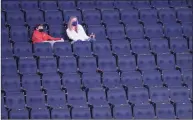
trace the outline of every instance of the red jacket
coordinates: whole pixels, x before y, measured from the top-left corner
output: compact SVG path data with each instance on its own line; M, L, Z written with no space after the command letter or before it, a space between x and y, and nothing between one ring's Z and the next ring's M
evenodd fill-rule
M44 41L55 40L59 40L62 38L55 38L48 35L47 33L43 32L39 32L38 30L34 30L32 38L33 43L43 42Z

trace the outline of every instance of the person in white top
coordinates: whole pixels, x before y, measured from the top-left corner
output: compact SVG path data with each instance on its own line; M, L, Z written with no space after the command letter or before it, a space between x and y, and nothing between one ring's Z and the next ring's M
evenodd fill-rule
M66 32L68 36L72 41L72 43L76 41L86 41L95 39L95 35L93 33L89 36L87 36L82 26L83 25L78 24L78 22L77 17L73 16L72 16L69 21L68 23L68 27L66 31Z

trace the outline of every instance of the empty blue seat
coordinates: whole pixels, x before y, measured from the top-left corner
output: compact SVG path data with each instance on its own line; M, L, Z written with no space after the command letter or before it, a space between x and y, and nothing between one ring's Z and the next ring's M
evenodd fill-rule
M172 104L166 103L157 103L156 106L156 114L159 120L160 119L175 119L174 106L173 108Z
M170 0L172 1L168 1L170 2L170 6L177 8L180 7L187 7L187 4L185 0Z
M119 12L116 10L103 10L102 13L102 17L103 21L107 26L112 25L118 25L120 22Z
M20 9L19 3L21 2L17 1L2 1L2 10L9 11L19 11Z
M137 54L146 54L150 53L150 49L149 42L145 39L133 39L131 42L132 51Z
M110 46L110 43L106 40L107 41L103 40L105 41L94 41L93 44L93 53L98 56L111 56L112 54Z
M166 8L164 9L160 9L158 12L159 17L160 21L164 23L165 24L172 24L176 23L176 14L175 10L174 10L170 8Z
M92 57L80 57L79 60L79 70L82 72L96 72L97 71L97 67L96 58Z
M12 58L8 58L10 59L1 59L1 61L2 65L1 68L2 72L1 70L2 73L0 74L7 75L12 74L16 74L17 72L16 60Z
M176 54L176 65L180 67L182 69L192 69L192 55L190 53L186 53L182 54L178 53L180 54Z
M50 119L50 114L48 109L32 109L31 114L31 119Z
M70 119L70 113L68 109L66 108L62 109L53 109L51 113L52 117L52 119Z
M1 24L4 25L6 24L6 21L5 12L1 12Z
M57 70L56 59L53 57L49 57L47 58L40 58L39 61L39 71L42 73L56 72Z
M148 25L151 24L156 24L158 20L157 15L157 11L153 9L143 9L145 10L141 10L140 13L140 19L141 19L143 23L145 23L146 26L148 23Z
M151 8L150 3L149 1L132 1L132 5L133 4L135 8L140 9L144 9Z
M89 89L88 94L88 103L94 106L108 106L108 104L106 99L106 95L104 89L100 88L95 88L97 89Z
M9 58L13 57L12 49L10 44L6 44L8 45L2 45L1 48L1 52L2 50L1 54L1 58Z
M167 88L163 87L151 87L150 89L150 93L149 91L151 101L155 103L160 103L164 102L168 103L169 101L169 92Z
M127 104L127 99L126 94L123 88L112 88L108 90L108 102L114 105Z
M73 107L72 112L72 119L90 119L91 118L90 109L87 107Z
M132 113L131 106L127 105L120 105L118 106L119 105L115 106L113 110L113 114L116 119L132 119Z
M7 23L12 26L23 25L25 24L24 14L20 11L9 11L11 12L7 12Z
M76 6L75 1L67 1L59 0L58 3L58 5L59 9L64 10L75 10L76 8Z
M191 0L187 0L187 2L188 6L192 7L192 1Z
M128 98L130 102L134 104L143 103L148 103L149 98L147 89L143 88L139 88L141 87L137 88L130 88L128 91Z
M179 119L191 119L192 117L192 106L191 108L192 104L190 103L177 103L176 108L176 113Z
M132 6L131 1L114 1L114 4L115 8L122 9L126 9L134 7Z
M126 33L127 37L131 39L134 38L143 38L144 36L143 26L139 24L134 24L136 25L130 25L126 26Z
M11 110L10 113L10 119L29 119L29 113L27 109L23 109L21 110Z
M42 25L44 22L44 17L42 12L37 10L35 11L36 10L32 11L26 11L26 21L29 26L34 26L41 23Z
M69 42L56 42L55 44L54 42L53 50L55 55L60 56L73 56L71 45Z
M63 38L65 37L64 32L65 34L64 30L65 32L64 27L63 25L57 25L59 24L55 25L49 25L49 34L54 37L58 37ZM59 22L58 20L56 23ZM56 43L57 43L57 42L56 41ZM61 43L61 42L60 41L60 43ZM54 42L54 44L55 44L55 43Z
M126 37L124 29L124 26L120 25L112 25L114 26L109 26L105 29L107 29L107 35L109 39L114 40L124 40Z
M142 78L140 73L136 71L129 71L127 72L122 72L121 77L121 84L128 87L128 88L135 87L142 87Z
M26 90L26 91L39 90L42 88L41 81L40 80L40 76L36 74L24 74L22 77L22 88Z
M137 104L139 105L135 105L133 109L134 109L134 118L137 119L154 119L155 118L154 107L150 104Z
M118 66L121 71L135 70L136 69L136 65L135 56L131 55L127 55L129 56L118 56Z
M188 49L188 43L186 39L181 37L177 38L171 38L170 41L170 49L175 52L178 53L182 53L190 51Z
M181 86L182 82L182 78L180 72L177 70L164 70L162 74L163 74L163 79L164 83L168 85L169 87L180 86Z
M157 55L157 64L159 68L163 70L164 69L175 69L176 65L175 67L175 59L174 55L170 54L161 54Z
M158 24L153 24L151 25L146 25L145 28L145 33L147 37L152 38L162 38L164 36L163 32L162 25Z
M93 118L96 119L112 119L111 111L109 107L94 107L93 110Z
M162 53L169 53L170 51L168 43L168 40L163 38L151 38L151 39L150 43L152 52L159 54Z
M60 11L54 10L52 11L46 11L45 14L45 22L50 25L54 25L63 24L63 20L62 13ZM52 2L51 0L50 2Z
M101 9L114 9L114 1L96 1L96 8Z
M192 10L189 8L180 8L182 9L177 9L177 16L179 20L183 23L190 23L188 22L192 23L193 19L192 18L193 13L192 15Z
M101 87L101 77L99 73L94 72L91 72L87 73L83 73L82 78L83 85L88 88L94 88Z
M182 87L173 87L169 89L169 93L170 95L171 101L173 101L177 103L181 102L182 104L182 102L185 103L190 102L189 97L190 99L190 90L186 89L188 88Z
M112 56L102 56L104 57L101 56L98 60L98 68L104 72L117 71L116 61L114 57Z
M170 6L169 7L169 2L167 1L157 0L153 0L152 2L151 0L151 5L156 8L158 9L169 8Z
M40 42L42 43L38 43L34 44L34 55L39 56L53 56L52 48L50 43L48 42Z
M74 43L73 46L73 51L76 55L81 56L92 56L91 43L88 41L78 41Z
M50 107L55 108L66 108L66 97L65 92L64 92L60 90L50 90L52 91L48 91L47 94L47 103Z
M153 55L148 54L146 55L138 55L137 63L140 70L145 70L156 69L157 67L155 61L155 59Z
M37 67L36 60L33 58L20 58L18 63L18 67L19 73L24 74L28 74L32 73L33 74L34 72L34 75L37 71Z
M192 70L184 70L182 71L183 77L183 81L184 81L186 85L188 85L189 88L192 88L193 87L192 82L193 84L192 74Z
M29 42L29 35L26 27L22 26L12 26L10 32L10 36L12 41L17 42Z
M68 99L67 100L68 104L74 107L79 106L79 107L82 106L86 106L86 101L87 103L86 99L86 95L85 92L79 89L70 89L72 90L67 90L67 97Z
M26 96L26 100L27 106L33 109L44 108L45 108L45 97L42 91L27 91Z
M193 23L183 23L182 26L182 30L184 35L188 37L191 36L192 36L192 34L193 30L191 26L192 26Z
M120 86L120 77L118 73L119 72L103 72L102 79L103 85L109 88L112 88Z
M7 44L5 45L9 44L10 46L9 40L10 42L9 33L8 29L5 29L1 28L1 40L2 44ZM3 25L2 24L2 26L3 26ZM3 47L3 46L2 45L2 47Z
M14 46L14 54L19 57L32 57L33 55L32 51L32 47L31 43L23 42L17 42L19 43L15 43Z
M1 86L3 90L8 91L18 91L18 93L21 89L20 88L20 77L17 75L6 75L2 76L2 85Z
M58 9L57 4L57 2L55 1L40 1L39 5L40 7L40 9L45 10L54 10Z
M21 7L24 11L28 11L37 10L39 9L38 5L38 1L21 1Z
M24 109L25 105L25 101L23 93L19 92L6 92L6 104L8 108L13 109Z
M63 73L77 72L77 68L76 59L73 57L61 57L59 60L59 71Z
M130 49L130 45L128 41L126 40L120 40L122 41L117 40L113 40L112 43L112 52L119 56L120 55L130 55L131 53Z
M46 73L48 74L43 74L42 79L42 84L45 89L49 91L50 90L59 90L61 87L61 80L60 76L56 73Z
M95 1L89 1L79 0L81 1L77 1L77 7L82 10L95 9L96 7Z
M83 20L82 22L82 17L81 12L76 10L71 10L73 11L63 11L64 21L66 24L67 24L70 19L71 16L76 16L78 20L78 23L81 24L82 24Z
M83 16L84 22L88 25L100 25L101 23L101 16L99 11L93 10L87 10L83 11ZM92 2L90 1L79 1L82 2Z
M98 41L102 40L106 40L107 36L106 35L105 28L104 27L100 25L95 25L97 26L88 26L88 34L94 33L96 37L97 42Z
M139 24L139 22L138 11L133 9L124 9L120 11L121 15L121 19L124 24L129 25L134 25Z
M62 82L65 88L70 89L80 89L81 87L81 80L79 74L75 73L67 73L69 74L64 74L62 78Z

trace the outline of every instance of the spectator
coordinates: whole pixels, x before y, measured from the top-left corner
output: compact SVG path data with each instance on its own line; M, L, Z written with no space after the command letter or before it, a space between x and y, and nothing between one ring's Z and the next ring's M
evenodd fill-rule
M77 41L81 41L94 40L95 39L95 35L93 33L89 36L87 36L82 26L83 25L78 24L78 22L77 17L73 16L74 17L71 17L68 23L68 27L66 31L68 37L72 40L73 40L73 42Z

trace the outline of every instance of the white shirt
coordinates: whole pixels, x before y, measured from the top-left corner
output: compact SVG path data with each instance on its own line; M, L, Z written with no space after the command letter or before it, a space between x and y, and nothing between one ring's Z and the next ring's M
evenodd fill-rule
M84 41L90 38L91 37L87 36L83 28L79 23L77 26L77 32L74 30L69 30L69 28L66 30L68 37L74 41L80 40Z

